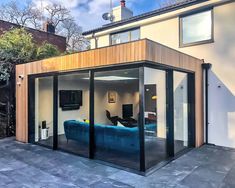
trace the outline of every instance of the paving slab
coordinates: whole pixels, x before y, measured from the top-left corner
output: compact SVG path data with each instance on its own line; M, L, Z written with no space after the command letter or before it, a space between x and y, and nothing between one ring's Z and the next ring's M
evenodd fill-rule
M101 164L96 161L59 151L54 151L43 147L30 144L25 144L17 142L13 137L0 140L0 187L19 188L86 188L147 188L204 188L230 188L235 187L235 150L229 148L205 145L199 148L194 149L156 171L147 176L143 176Z

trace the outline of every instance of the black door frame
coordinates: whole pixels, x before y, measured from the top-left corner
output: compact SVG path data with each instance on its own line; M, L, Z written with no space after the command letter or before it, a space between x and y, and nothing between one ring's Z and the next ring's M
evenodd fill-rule
M195 119L195 74L193 73L188 73L187 77L188 81L188 100L188 135L189 147L195 147L196 145L196 144L195 137L196 139L195 132L195 124L196 126Z
M139 113L140 113L138 121L139 125L139 136L140 154L139 158L140 160L140 170L141 172L145 172L146 171L145 158L145 132L144 128L145 124L145 120L144 116L145 108L144 110L145 104L145 96L144 79L144 72L145 67L143 66L141 67L139 67Z
M174 90L173 92L174 85L174 81L173 70L167 70L166 73L166 127L167 131L166 135L167 139L167 155L170 157L174 157Z
M53 150L57 150L58 148L58 75L54 75L53 78Z
M37 74L28 76L28 108L29 112L28 119L28 137L30 143L39 144L35 142L35 79L42 77L53 77L53 134L53 147L45 146L55 150L58 149L58 82L58 75L65 75L75 73L89 72L90 83L89 102L90 135L89 142L89 158L93 159L94 157L95 146L94 135L94 72L118 70L124 69L139 68L139 85L140 101L139 108L140 112L139 125L140 157L140 171L143 172L147 171L145 164L145 154L144 117L144 68L147 67L166 71L166 109L167 115L166 119L167 133L167 153L169 157L174 157L174 109L173 76L173 72L176 71L187 73L188 79L188 96L189 106L188 115L189 129L189 147L195 147L195 75L193 72L178 68L175 68L154 63L150 62L138 62L140 63L132 64L118 65L112 66L93 69L87 69L74 71L62 72L57 72Z
M58 119L58 113L55 109L55 105L59 104L58 103L58 94L59 93L55 92L58 88L58 77L56 73L45 73L47 74L33 75L28 75L28 139L29 143L37 144L51 149L56 150L58 145L57 140L54 135L56 134L57 136L58 127L57 129ZM43 78L45 77L51 77L53 80L53 142L52 146L46 145L40 144L42 143L35 142L35 82L36 78Z

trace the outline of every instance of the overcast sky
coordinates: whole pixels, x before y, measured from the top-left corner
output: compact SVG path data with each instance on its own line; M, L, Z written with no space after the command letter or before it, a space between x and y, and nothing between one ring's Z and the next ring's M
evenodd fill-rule
M94 28L99 27L106 23L109 23L106 21L102 20L102 14L109 11L110 4L110 0L109 0L22 0L18 1L23 7L26 2L33 1L36 5L40 7L41 5L41 1L44 6L49 3L58 3L63 5L69 9L74 17L76 21L83 29L83 31L89 30ZM153 10L157 8L158 8L159 2L164 0L126 0L127 7L134 11L134 15L136 15ZM121 0L113 0L113 6L115 6L119 5L120 1ZM11 0L0 0L0 4L5 3Z

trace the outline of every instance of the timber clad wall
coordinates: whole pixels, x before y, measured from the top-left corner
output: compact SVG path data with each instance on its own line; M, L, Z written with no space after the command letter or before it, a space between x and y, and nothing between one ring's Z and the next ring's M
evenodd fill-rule
M94 68L112 65L150 61L166 65L173 67L187 70L195 73L196 87L195 85L196 95L196 102L195 106L196 110L196 146L199 146L203 144L203 139L204 135L203 128L203 87L202 70L201 65L203 61L198 59L176 51L160 44L145 39L137 41L118 45L97 49L64 56L52 58L30 63L18 65L16 67L16 77L18 84L16 87L16 140L24 142L28 142L28 79L28 75L52 72L78 70L88 68ZM18 75L24 75L24 79L20 80Z
M66 39L65 37L50 33L43 31L30 28L26 27L25 29L30 33L32 34L33 40L34 40L36 44L40 45L45 41L56 46L62 52L66 51ZM19 28L20 26L16 24L8 22L1 20L0 21L0 34L1 36L4 32L9 30L13 28Z

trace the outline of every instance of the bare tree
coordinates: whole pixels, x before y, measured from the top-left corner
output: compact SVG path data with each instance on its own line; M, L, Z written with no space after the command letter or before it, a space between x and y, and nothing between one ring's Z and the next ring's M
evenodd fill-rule
M25 6L20 6L16 0L13 0L8 3L2 5L0 15L0 19L14 23L22 26L26 26L31 27L37 29L42 29L42 22L46 20L50 22L54 25L56 33L65 36L67 40L67 49L70 51L78 51L86 48L87 42L83 36L81 35L82 31L81 27L76 23L71 15L69 10L61 5L57 4L50 4L44 7L44 11L40 10L36 5L29 1Z
M39 30L42 29L42 21L44 18L43 14L42 13L39 9L35 8L34 7L31 11L31 19L29 21L30 25L34 28Z
M74 20L70 20L68 21L64 21L62 25L62 29L61 34L65 36L66 36L67 41L66 43L68 51L72 51L72 52L76 51L80 51L84 49L84 45L86 45L86 41L84 37L83 37L81 33L82 33L82 29Z
M31 3L30 3L23 7L20 7L17 2L18 1L9 1L11 2L2 5L1 9L3 10L2 13L2 18L7 21L9 21L16 24L23 26L27 26L32 18L36 16L35 13L34 9Z
M84 38L81 34L82 33L77 33L74 35L73 36L70 41L71 41L68 48L68 51L73 52L86 50L89 44L88 40Z
M48 19L48 21L52 22L54 25L56 30L58 26L58 25L64 22L70 21L74 19L71 16L70 11L61 5L57 4L52 4L50 5L49 5L45 7L46 13L46 15L45 15Z

